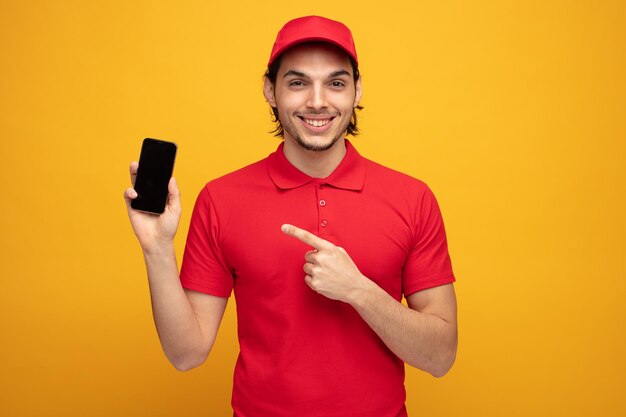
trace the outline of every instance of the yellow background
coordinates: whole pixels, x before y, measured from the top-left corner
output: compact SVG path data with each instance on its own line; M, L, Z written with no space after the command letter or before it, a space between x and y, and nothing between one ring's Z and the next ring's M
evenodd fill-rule
M625 215L626 7L624 1L318 1L310 6L290 1L5 1L0 1L0 144L2 189L0 207L0 366L0 416L228 416L233 367L237 350L234 304L231 300L212 355L202 367L187 373L176 372L162 354L153 324L142 256L127 219L122 194L128 184L127 165L138 156L141 140L148 136L176 141L180 147L175 174L183 193L184 212L176 245L181 256L195 196L206 181L262 158L275 149L279 141L266 133L273 127L261 91L261 77L276 32L288 18L317 13L346 22L355 33L365 88L360 123L363 134L353 141L363 155L426 181L437 194L447 226L450 249L458 282L460 341L457 363L446 377L438 380L414 369L407 369L408 408L412 416L625 416L624 390L626 293Z

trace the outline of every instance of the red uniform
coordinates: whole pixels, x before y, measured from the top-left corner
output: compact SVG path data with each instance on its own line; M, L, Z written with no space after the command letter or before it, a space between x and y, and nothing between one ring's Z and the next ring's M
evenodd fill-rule
M236 417L314 416L389 417L405 416L404 363L396 357L350 305L326 298L310 289L304 281L304 254L312 248L280 232L281 225L287 223L303 228L345 249L361 272L398 300L414 292L454 281L442 219L435 197L423 182L379 165L360 156L350 142L346 141L347 151L343 160L331 175L323 179L309 177L292 166L283 155L283 144L267 158L208 183L198 197L192 218L181 271L181 282L185 288L227 298L233 289L236 296L240 353L235 370L232 403Z

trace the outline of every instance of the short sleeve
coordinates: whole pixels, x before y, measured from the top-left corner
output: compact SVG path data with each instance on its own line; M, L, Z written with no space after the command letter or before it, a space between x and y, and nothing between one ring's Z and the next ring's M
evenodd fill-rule
M426 186L420 203L417 207L413 240L403 271L403 292L405 296L418 291L450 283L455 281L448 249L446 234L440 209L433 192Z
M204 186L197 199L193 211L185 248L180 275L181 284L184 288L222 297L229 297L233 287L233 276L219 245L219 223L217 214L208 189Z

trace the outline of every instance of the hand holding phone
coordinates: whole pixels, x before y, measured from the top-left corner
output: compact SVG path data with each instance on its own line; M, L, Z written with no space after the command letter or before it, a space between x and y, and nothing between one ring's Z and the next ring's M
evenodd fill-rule
M138 183L150 179L149 170L142 170L137 161L130 164L130 178L133 186L126 189L124 195L130 221L134 231L142 247L145 252L161 252L171 250L181 214L180 194L175 180L171 176L172 169L167 168L171 165L173 169L173 157L170 153L170 157L165 157L165 171L167 175L163 175L162 170L156 177L163 176L168 179L161 179L161 191L157 208L151 207L144 207L146 199L139 203L134 203L139 197L139 192L135 189ZM147 161L152 160L154 156L143 157L149 154L149 150L144 151L142 145L142 153L139 161ZM163 156L155 158L162 161L155 166L163 166ZM139 171L143 172L139 181ZM160 207L163 200L164 210ZM156 215L159 210L163 214ZM140 207L135 210L134 206ZM148 142L155 140L151 138Z

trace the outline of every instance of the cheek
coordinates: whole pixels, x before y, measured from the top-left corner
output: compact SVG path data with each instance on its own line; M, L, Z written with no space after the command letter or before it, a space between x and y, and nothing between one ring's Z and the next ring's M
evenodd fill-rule
M297 108L299 101L297 95L290 93L285 93L276 97L276 104L279 109L279 112L283 113L288 112L292 109Z
M355 106L356 97L355 94L340 94L335 97L333 101L335 105L338 109L342 109L344 111L350 111L350 113Z

